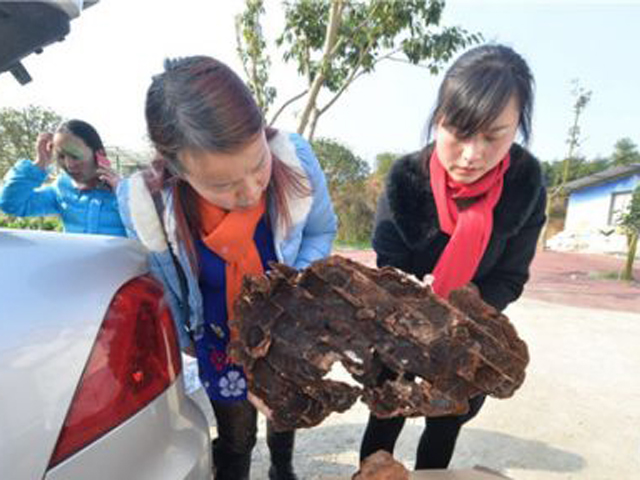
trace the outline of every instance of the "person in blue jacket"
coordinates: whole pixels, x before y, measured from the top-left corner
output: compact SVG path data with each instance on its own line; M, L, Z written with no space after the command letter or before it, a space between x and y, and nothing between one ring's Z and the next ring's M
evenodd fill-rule
M36 157L34 161L24 159L17 162L6 174L0 197L0 209L8 214L21 217L57 215L62 219L65 232L125 236L126 232L120 218L114 188L119 178L116 172L110 168L101 138L93 126L81 120L70 120L60 124L55 133L41 133L36 142ZM61 172L53 183L44 185L54 162L58 165Z
M162 281L178 327L183 350L197 357L200 379L211 401L217 422L218 434L212 445L216 480L240 480L249 478L252 449L256 442L258 400L249 394L243 369L226 355L230 334L228 323L244 274L260 274L269 269L269 262L276 261L300 269L330 254L337 227L337 222L321 168L308 142L298 135L266 127L262 113L244 82L224 63L206 56L193 56L165 62L164 73L154 76L146 97L146 117L148 133L157 153L150 169L121 181L117 190L122 217L129 235L140 240L149 249L152 273ZM271 459L269 479L296 479L292 464L294 431L276 432L267 420L267 441Z

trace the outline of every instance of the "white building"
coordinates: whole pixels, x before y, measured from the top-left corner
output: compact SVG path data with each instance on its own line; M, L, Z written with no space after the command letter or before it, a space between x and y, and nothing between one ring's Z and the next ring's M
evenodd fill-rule
M617 226L621 214L628 210L633 191L640 182L640 164L623 166L613 167L608 169L568 183L565 187L569 193L568 203L564 230L549 240L548 245L552 250L572 250L613 253L626 253L626 237Z

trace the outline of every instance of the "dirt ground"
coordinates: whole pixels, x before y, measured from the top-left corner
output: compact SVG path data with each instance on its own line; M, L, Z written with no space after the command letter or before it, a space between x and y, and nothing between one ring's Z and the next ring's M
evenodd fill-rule
M532 265L532 277L522 298L507 309L506 313L528 345L531 359L525 383L512 398L504 400L488 399L480 414L462 429L451 467L455 469L466 469L480 465L519 480L629 480L640 478L640 408L640 383L637 378L640 367L640 285L601 278L621 268L623 260L604 256L549 252L541 252ZM332 415L317 427L299 431L296 438L295 465L300 479L349 478L357 470L359 444L368 416L367 407L358 401L348 412ZM415 448L422 430L423 419L408 419L394 454L408 469L413 466ZM252 479L266 480L269 458L264 439L265 423L262 417L259 424L259 439L253 456ZM369 265L375 261L371 251L342 251L338 252Z
M625 282L614 279L624 267L624 258L602 255L544 251L537 254L531 266L531 277L525 288L523 298L539 300L558 304L575 306L583 308L592 308L640 313L640 260L636 260L635 276L637 282ZM343 255L368 265L375 265L375 253L371 250L339 250L336 254Z

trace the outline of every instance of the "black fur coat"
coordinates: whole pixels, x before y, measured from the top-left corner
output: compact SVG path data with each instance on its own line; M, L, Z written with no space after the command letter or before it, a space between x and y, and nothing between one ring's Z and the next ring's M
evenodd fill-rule
M546 196L539 163L531 154L517 144L511 147L511 164L505 175L502 195L494 210L493 231L488 245L472 281L477 285L484 300L501 311L521 295L523 288L529 277L529 267L534 255L539 234L545 221L545 208ZM424 171L421 164L424 152L417 152L401 158L394 163L387 179L385 191L379 199L373 238L373 247L377 254L377 266L392 265L421 279L433 270L449 239L449 235L441 231L435 202L429 180L429 173Z

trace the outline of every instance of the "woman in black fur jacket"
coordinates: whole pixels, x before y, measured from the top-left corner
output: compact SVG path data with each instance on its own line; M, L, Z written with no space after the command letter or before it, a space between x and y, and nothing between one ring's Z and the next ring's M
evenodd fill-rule
M528 151L514 142L519 131L526 145L530 135L533 100L533 77L525 61L510 48L500 45L484 45L470 50L457 59L445 75L428 128L429 136L433 132L435 142L419 152L405 156L395 163L387 179L386 189L379 201L373 241L378 266L391 265L422 279L428 274L433 276L433 290L445 299L452 290L471 282L477 286L484 301L501 310L519 297L529 276L529 267L534 255L539 234L544 223L546 195L538 162ZM417 450L415 469L446 468L450 461L461 426L477 414L484 401L484 395L470 399L470 412L460 416L428 417ZM393 453L394 446L404 424L404 417L379 419L371 414L361 445L361 460L380 449Z

